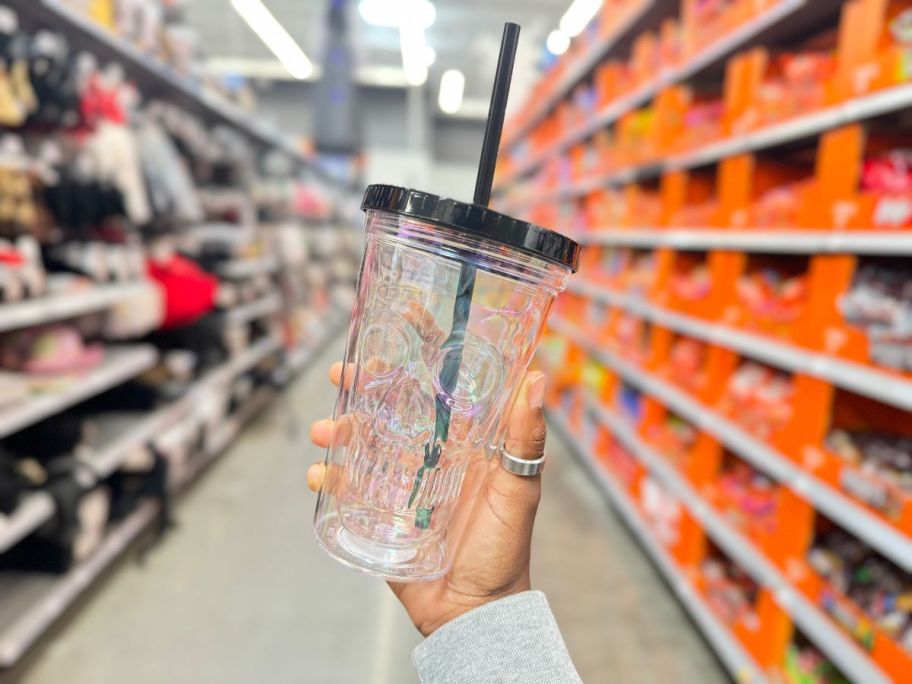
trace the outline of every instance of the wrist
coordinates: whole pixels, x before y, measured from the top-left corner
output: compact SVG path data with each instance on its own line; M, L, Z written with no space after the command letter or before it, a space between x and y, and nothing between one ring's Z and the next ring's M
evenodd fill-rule
M469 612L492 602L517 594L531 590L530 578L527 573L523 576L496 589L479 594L467 593L451 587L447 589L447 594L438 604L445 609L422 620L413 619L416 629L425 637L429 636L441 627Z

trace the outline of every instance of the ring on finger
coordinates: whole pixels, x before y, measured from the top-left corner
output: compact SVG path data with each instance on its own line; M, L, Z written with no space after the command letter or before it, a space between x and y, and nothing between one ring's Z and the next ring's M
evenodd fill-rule
M546 458L543 454L540 458L533 460L523 459L515 456L508 451L502 446L500 450L501 456L500 461L503 468L513 474L523 477L533 477L538 475L543 471Z

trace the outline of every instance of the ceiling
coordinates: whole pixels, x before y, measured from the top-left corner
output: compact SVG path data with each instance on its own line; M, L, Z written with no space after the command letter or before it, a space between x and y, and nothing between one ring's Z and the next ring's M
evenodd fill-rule
M437 21L427 32L427 40L438 56L430 71L428 85L435 89L444 70L452 68L460 69L466 76L466 100L483 100L489 96L503 24L507 21L521 23L523 30L515 68L511 106L521 105L524 94L534 83L545 56L544 43L547 34L556 27L571 0L433 0L437 10ZM189 20L197 32L201 49L206 56L213 58L239 58L273 61L274 57L231 7L229 0L193 0L186 3ZM262 0L314 62L322 62L323 24L328 0ZM397 30L367 25L358 14L355 0L351 0L350 21L353 48L359 65L401 67L401 56Z

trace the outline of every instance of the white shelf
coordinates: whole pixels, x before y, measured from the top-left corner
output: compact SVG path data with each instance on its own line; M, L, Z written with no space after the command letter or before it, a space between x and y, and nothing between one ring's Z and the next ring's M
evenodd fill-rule
M902 533L865 509L854 500L820 481L799 467L790 459L751 435L739 426L701 403L693 397L654 376L631 365L610 352L597 348L590 338L574 326L558 318L552 318L551 328L571 338L590 353L593 359L611 369L632 385L654 397L682 418L701 430L710 434L747 461L809 502L819 511L886 557L908 571L912 571L912 540Z
M912 84L905 84L872 94L751 133L741 134L731 139L714 143L690 153L670 157L658 162L650 162L629 167L607 174L595 176L571 183L550 191L537 191L516 201L506 203L505 209L514 213L521 212L530 205L581 196L601 187L616 187L638 180L660 177L666 171L684 170L714 163L734 155L752 152L818 135L839 126L847 125L868 118L912 107Z
M18 505L17 509L7 516L0 515L0 553L4 552L53 516L55 509L54 501L50 495L44 492L38 492L30 495Z
M238 280L256 277L262 275L267 275L278 271L280 267L279 261L271 257L262 257L253 259L237 259L220 264L217 268L218 274L225 278Z
M662 229L638 228L596 230L572 235L575 240L587 245L650 248L666 248L686 251L723 250L785 254L843 254L912 256L912 234L907 231L845 231L837 232L830 230L745 230L722 228Z
M225 312L225 317L229 325L242 325L275 313L281 308L282 301L280 296L276 293L272 293L261 298L251 303L233 307Z
M16 9L22 17L36 25L61 31L74 48L88 51L103 60L115 60L123 66L129 78L135 82L145 97L160 97L182 104L210 122L232 126L266 148L280 151L298 161L305 161L292 143L283 137L273 128L265 124L253 114L247 112L196 82L178 73L159 60L142 52L131 44L98 24L79 11L57 0L34 0L17 4Z
M96 368L83 374L75 374L70 378L60 381L66 385L62 389L34 395L15 408L0 410L0 437L6 436L66 409L84 400L118 385L145 371L156 363L158 353L153 347L146 345L112 347L105 350L105 360Z
M779 604L793 619L804 634L818 647L853 681L866 682L889 682L888 678L873 664L866 654L825 615L794 588L754 545L709 506L678 471L664 458L641 440L630 424L594 401L588 400L588 407L601 423L610 429L615 438L653 473L685 506L714 542L758 583L771 591Z
M144 282L111 285L89 286L70 293L63 293L0 305L0 331L6 331L74 317L106 309L123 300L137 295L151 287L151 283Z
M783 0L781 2L710 45L684 65L662 71L656 79L630 94L622 97L607 107L588 122L520 166L507 181L500 183L501 187L528 173L555 155L559 154L611 124L627 113L649 101L665 88L694 76L711 65L734 53L743 46L760 37L767 31L787 20L807 5L808 0ZM542 102L526 125L519 129L505 147L511 147L528 134L546 115L594 65L585 62L582 69L572 70L563 80L552 96Z
M548 416L551 423L571 446L578 457L595 479L625 522L664 576L676 595L707 638L735 681L744 684L758 684L768 681L757 664L734 637L729 629L717 618L691 584L680 572L677 566L668 553L658 542L627 493L617 486L592 457L587 448L583 445L560 413L549 411Z
M796 373L820 378L845 389L906 410L912 410L912 381L860 364L813 352L767 337L665 310L651 304L641 298L624 293L615 292L581 280L570 282L568 289L614 307L618 307L661 326L710 343L726 347L745 354L765 363Z

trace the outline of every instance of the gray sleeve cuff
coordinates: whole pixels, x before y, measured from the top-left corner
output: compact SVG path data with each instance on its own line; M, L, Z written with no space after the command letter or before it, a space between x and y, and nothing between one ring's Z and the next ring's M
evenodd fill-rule
M542 592L528 591L491 602L464 614L439 628L413 651L413 660L422 684L519 683L576 684L580 682L546 598Z

